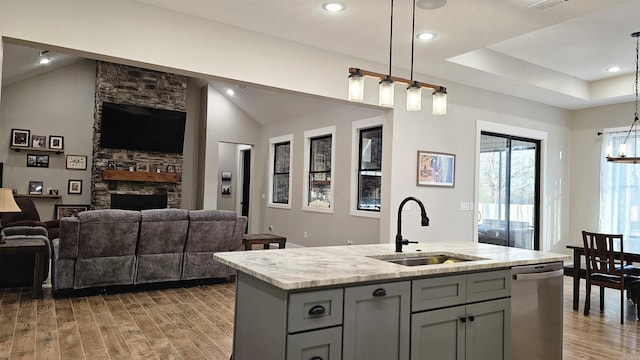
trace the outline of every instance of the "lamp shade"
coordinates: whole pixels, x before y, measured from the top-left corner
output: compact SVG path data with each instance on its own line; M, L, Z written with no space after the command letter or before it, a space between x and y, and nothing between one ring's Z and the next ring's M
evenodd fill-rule
M394 82L388 77L385 79L380 81L379 86L379 105L386 107L393 107L394 103Z
M11 212L20 212L22 211L16 203L11 189L7 188L0 188L0 213Z
M432 115L446 115L447 111L447 91L441 88L433 92L433 104Z
M364 98L364 76L358 71L349 75L349 89L348 100L355 102L362 102Z
M413 84L407 88L407 111L421 111L421 92L422 90L420 86Z

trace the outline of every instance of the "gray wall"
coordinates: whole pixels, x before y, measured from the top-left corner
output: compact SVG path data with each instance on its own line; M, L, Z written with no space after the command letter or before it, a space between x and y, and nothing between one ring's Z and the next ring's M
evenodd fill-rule
M238 145L230 143L220 142L219 145L218 164L219 168L219 179L221 179L221 175L223 171L231 172L232 178L230 182L225 181L220 183L217 194L218 199L217 202L217 208L221 210L227 210L236 211L236 195L239 190L236 185L236 181L238 177L237 169L238 167ZM222 195L221 188L223 185L227 185L231 186L231 195Z

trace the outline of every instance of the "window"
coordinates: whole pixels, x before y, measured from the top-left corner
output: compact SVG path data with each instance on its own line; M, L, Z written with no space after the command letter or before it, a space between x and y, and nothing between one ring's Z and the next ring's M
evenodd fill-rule
M303 209L308 210L327 212L333 212L333 184L332 180L333 176L334 135L335 131L335 126L326 128L305 132L305 170L307 168L305 182L305 201Z
M382 126L365 129L359 129L358 174L357 210L380 212L380 206L381 185L382 171Z
M275 207L290 208L291 185L291 153L292 135L287 135L270 139L270 196L269 207Z
M598 231L613 234L623 234L626 239L640 239L640 168L635 164L623 164L607 162L605 156L609 154L617 157L619 147L627 135L629 128L605 129L603 133L600 172L600 202ZM635 141L630 137L631 141L627 141L627 156L637 157Z

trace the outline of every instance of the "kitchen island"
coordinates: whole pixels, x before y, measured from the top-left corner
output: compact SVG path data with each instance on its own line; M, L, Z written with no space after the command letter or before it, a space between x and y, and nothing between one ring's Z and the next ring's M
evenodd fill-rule
M214 257L219 261L238 270L234 335L234 359L245 360L264 358L283 359L421 359L442 357L454 352L458 358L495 359L508 357L510 332L509 323L511 287L510 267L564 261L569 256L469 242L436 242L406 246L403 253L394 253L394 244L300 248L264 251L216 253ZM389 261L395 259L430 255L440 255L466 261L420 266L405 266Z

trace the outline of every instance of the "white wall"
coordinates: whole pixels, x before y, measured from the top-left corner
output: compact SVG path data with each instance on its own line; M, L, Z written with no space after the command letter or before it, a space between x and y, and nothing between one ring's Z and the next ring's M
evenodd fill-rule
M25 0L0 3L0 36L48 45L52 49L60 48L86 56L109 59L201 77L221 77L339 99L346 99L347 68L354 65L383 73L387 66L344 56L207 21L203 19L170 12L136 2L113 0L106 2L90 2L79 0L62 0L54 2ZM546 211L553 209L554 213L544 214L545 228L554 230L550 245L567 238L566 226L569 212L567 190L569 131L568 112L535 103L478 90L458 84L449 83L449 114L443 117L429 116L428 104L421 113L407 113L404 109L404 95L400 88L396 92L396 105L392 114L388 114L384 121L393 123L391 146L390 172L384 172L382 200L391 205L382 209L380 224L381 242L391 240L395 232L396 208L404 196L413 195L425 201L432 223L429 228L422 228L407 213L403 235L420 240L472 240L476 213L458 211L459 202L474 199L474 168L475 120L480 119L532 128L550 132L545 178L545 191L552 193L553 203L544 205ZM207 139L204 164L203 207L215 209L218 171L216 163L219 141L253 144L264 149L256 135L260 131L258 126L245 123L231 127L224 124L225 117L207 118ZM418 149L455 153L457 157L456 187L452 189L416 187L416 153ZM255 190L252 194L252 213L259 213L266 205ZM256 151L254 164L261 167L253 174L265 174L266 155ZM207 100L209 109L228 111L226 104L219 109L216 100L220 95L210 95ZM365 102L375 104L375 86L368 82ZM432 76L416 74L423 81L441 83ZM251 231L262 230L260 224L252 224ZM305 81L299 81L297 74L305 74ZM566 152L562 160L557 159L560 151ZM163 46L156 46L161 38Z
M572 112L571 133L571 151L574 159L571 163L571 179L570 183L571 195L571 209L569 217L569 235L566 244L582 245L581 231L598 231L600 180L600 169L602 138L596 134L606 128L626 127L630 126L633 120L633 102L603 106L576 111Z
M29 181L43 181L44 192L49 188L58 189L62 199L34 199L35 203L42 220L54 219L54 204L90 204L92 147L95 76L95 62L86 60L71 64L54 71L3 87L0 112L0 162L4 162L4 186L17 189L18 193L27 194ZM26 168L26 155L34 152L24 151L16 152L10 149L10 134L12 128L31 130L31 135L58 135L64 137L64 154L44 153L49 156L49 168ZM86 155L88 159L88 170L66 170L65 155ZM68 179L83 180L82 194L67 194Z

